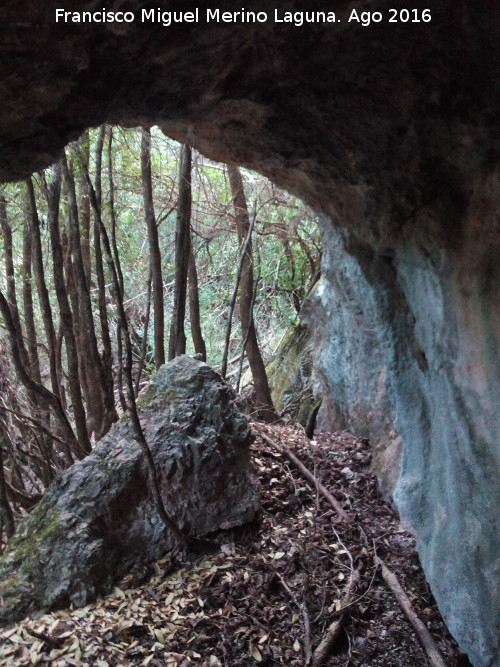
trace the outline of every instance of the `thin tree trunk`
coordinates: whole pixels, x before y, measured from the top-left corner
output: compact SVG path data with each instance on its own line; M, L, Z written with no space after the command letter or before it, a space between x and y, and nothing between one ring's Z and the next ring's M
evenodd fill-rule
M47 344L52 392L57 395L60 395L57 373L55 337L55 332L51 304L45 278L40 230L40 226L36 204L35 195L32 178L26 180L30 215L30 228L33 244L32 248L33 252L33 262L36 284Z
M119 284L122 292L122 296L124 296L124 282L120 259L118 251L116 233L117 229L117 225L115 209L114 192L113 163L112 143L113 141L113 132L111 127L109 127L108 154L108 169L109 191L109 208L111 224L111 242L114 262L117 273Z
M278 419L272 400L265 367L259 347L252 309L254 283L253 270L253 256L251 240L247 246L244 256L240 288L240 316L243 335L248 331L247 355L253 377L255 401L258 416L265 421L273 421ZM241 175L239 168L233 165L228 165L228 173L233 201L240 246L244 241L250 228L250 220Z
M78 358L79 378L79 383L86 406L89 405L87 398L90 391L90 385L87 378L85 370L85 344L81 341L84 334L80 325L80 309L78 295L74 275L74 269L71 257L71 245L68 236L68 232L66 226L61 228L60 233L60 237L64 266L64 283L72 313L72 324L76 345L76 350ZM91 430L91 423L89 425Z
M138 364L136 381L135 386L135 396L139 394L141 376L147 354L148 342L148 333L150 316L151 304L152 278L150 271L147 287L147 304L144 323L144 331L142 343L141 356Z
M62 347L64 338L63 327L60 317L56 339L56 344L55 348L57 373L61 400L64 409L67 411L67 404L65 386L65 378L63 369L62 352Z
M5 273L7 288L7 298L14 317L14 310L18 313L17 300L15 286L15 277L13 257L12 236L12 231L8 223L7 216L6 200L3 194L0 194L0 226L3 238Z
M28 368L29 362L27 351L24 343L17 299L16 291L15 272L13 258L12 233L7 217L6 202L4 195L0 195L0 225L4 242L4 252L5 272L7 288L7 298L11 311L18 338L21 357L24 365Z
M195 350L202 361L206 361L207 355L205 342L202 331L200 314L199 293L198 277L197 273L196 260L191 238L190 244L189 263L189 279L188 283L189 299L189 306L191 333Z
M72 449L76 449L78 444L67 416L64 411L59 397L54 394L43 385L32 378L22 362L17 337L16 330L9 305L2 291L0 289L0 312L3 317L7 330L11 347L12 359L18 378L28 391L35 395L39 398L41 403L46 403L51 407L60 424L66 439L65 444L65 453L70 466L73 462Z
M117 227L114 200L113 158L112 146L113 138L113 131L111 127L109 128L108 151L108 170L109 192L109 209L111 224L111 242L114 264L116 269L118 282L121 292L122 298L124 298L124 283L120 260L117 246L116 229ZM117 385L120 403L121 407L124 412L128 409L123 391L123 351L121 321L119 317L118 321L116 334L117 342L117 354L118 358ZM119 298L114 295L115 301Z
M102 370L104 377L104 397L106 413L105 418L105 425L109 425L119 419L115 408L114 393L113 372L112 368L113 362L112 349L106 303L106 285L102 255L100 235L98 223L94 219L94 232L95 264L98 287L98 297L102 344L103 348L102 357ZM96 196L98 209L102 213L102 190L101 177L102 155L105 133L105 126L101 125L95 154L96 172ZM86 182L84 188L87 192Z
M29 368L28 373L37 383L41 384L41 379L40 364L38 355L37 340L34 316L32 288L32 238L30 221L27 214L23 231L23 255L22 274L23 296L23 307L29 362ZM43 407L37 399L36 403L41 410Z
M243 370L243 366L245 358L246 349L248 341L250 331L247 330L243 341L242 348L242 352L240 357L237 378L235 390L238 395L240 390L240 386ZM258 289L258 285L260 281L260 271L254 284L251 307L251 312L253 313L256 298Z
M110 424L105 420L104 399L104 374L98 348L89 289L85 276L81 248L78 211L74 179L64 155L61 162L65 181L69 207L69 224L71 253L80 312L81 341L82 353L81 357L84 362L85 373L88 385L87 399L92 424L97 440L101 438L109 429Z
M91 452L91 445L87 429L85 411L81 392L77 343L74 331L73 315L70 306L64 278L64 258L59 227L59 206L62 176L60 162L54 166L53 179L48 189L48 225L50 233L54 278L54 285L60 313L60 324L65 340L67 362L69 391L78 439L79 447L77 454L79 458Z
M141 162L142 184L145 217L148 234L150 262L150 268L152 277L154 316L154 334L155 364L157 369L165 362L164 339L164 304L162 271L158 232L154 211L152 185L151 166L151 134L149 128L142 128L141 147Z
M160 482L152 453L145 436L138 414L134 390L132 368L133 358L132 347L124 304L117 271L114 263L111 246L107 232L103 224L94 190L87 171L86 176L89 188L91 203L95 213L104 247L108 264L108 268L112 278L117 297L117 306L124 336L126 351L126 364L125 368L126 384L129 403L129 408L136 439L142 451L151 477L153 497L157 511L163 523L173 534L179 548L185 545L185 538L175 522L166 511L161 494Z
M120 404L123 411L124 412L128 410L128 406L125 397L123 389L123 333L121 323L119 320L117 330L117 353L118 359L117 382Z
M79 195L79 212L81 235L81 252L85 278L90 290L91 280L91 265L90 236L91 220L90 203L84 175L81 169L77 175ZM90 141L89 132L87 129L80 139L79 143L85 164L88 167L90 160Z
M31 238L31 261L35 276L39 305L44 327L49 363L50 382L52 391L55 395L60 396L59 385L57 379L57 375L55 351L55 334L51 306L45 278L40 230L40 224L32 179L26 180L27 190L27 200L28 206L26 214L26 223L29 227L29 231ZM52 455L52 441L45 435L41 435L42 443L41 448L44 454L50 459ZM50 427L50 412L47 406L44 406L42 418L46 426ZM34 380L42 381L35 375Z
M186 339L184 325L186 308L187 286L190 257L190 227L192 194L191 189L191 147L185 143L180 150L179 181L179 193L176 224L175 247L175 276L174 299L169 342L169 360L186 352Z
M251 221L246 237L240 248L240 253L233 292L228 311L223 354L221 370L221 374L224 380L226 378L230 340L231 336L232 322L235 307L237 299L244 261L248 244L249 244L256 219L256 215L254 214ZM235 359L237 360L244 356L244 351Z
M15 533L15 526L14 515L10 504L5 476L3 455L4 433L5 426L4 421L4 412L0 406L0 510L1 514L0 529L5 525L7 538L9 538ZM1 529L0 532L0 543L2 539Z

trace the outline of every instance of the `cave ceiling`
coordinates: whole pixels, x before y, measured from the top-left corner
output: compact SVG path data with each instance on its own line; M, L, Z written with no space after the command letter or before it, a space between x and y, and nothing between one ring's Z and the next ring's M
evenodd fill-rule
M498 101L498 15L491 1L460 2L444 0L431 3L432 21L416 23L388 23L390 3L380 0L368 2L282 2L279 11L334 10L337 23L297 25L278 23L186 23L168 27L155 23L109 24L55 23L55 11L61 2L3 0L0 11L0 180L17 180L55 161L63 146L86 129L105 122L130 126L158 124L173 138L190 143L211 158L254 168L303 197L313 206L331 212L349 204L349 195L339 198L334 192L354 193L361 186L375 203L397 197L400 217L408 214L431 194L437 180L447 177L466 130L470 141L492 144ZM153 5L137 0L111 3L108 7L139 11L145 6L174 11L208 7L206 3L157 2ZM352 10L381 12L385 20L365 26L347 20ZM64 6L70 11L100 9L101 3L68 1ZM247 2L244 9L274 11L260 2ZM430 5L419 0L410 4L419 12ZM234 3L220 3L220 8L234 10Z

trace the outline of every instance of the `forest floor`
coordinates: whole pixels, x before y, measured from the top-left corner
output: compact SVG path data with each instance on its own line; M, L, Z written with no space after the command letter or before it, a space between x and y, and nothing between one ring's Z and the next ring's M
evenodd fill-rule
M9 667L20 665L88 666L107 667L122 665L232 667L257 665L297 667L306 665L308 652L315 650L333 621L340 621L338 635L322 665L326 667L424 667L431 664L413 629L373 560L377 555L397 576L418 617L431 633L447 667L463 667L469 664L445 628L420 567L412 536L400 527L397 513L382 500L369 467L370 453L367 442L345 433L318 433L310 443L301 429L290 425L263 427L269 437L292 450L332 493L349 515L350 522L343 521L319 493L308 485L286 456L258 437L251 449L262 487L262 513L252 524L210 536L222 545L219 551L190 565L173 570L168 557L156 563L141 575L131 575L117 584L113 594L84 608L54 613L24 621L0 634L0 666ZM355 571L360 578L347 600L346 595Z

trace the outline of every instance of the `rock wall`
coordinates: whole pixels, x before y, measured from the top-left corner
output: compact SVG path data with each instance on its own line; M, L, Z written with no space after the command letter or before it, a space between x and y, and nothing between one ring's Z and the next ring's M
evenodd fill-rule
M315 415L322 401L321 394L315 391L317 383L313 375L313 366L311 336L309 329L300 323L288 327L279 344L270 362L266 367L273 403L278 413L286 419L294 419L308 429L314 430L315 420Z
M290 25L229 23L179 25L55 24L56 0L26 0L21 16L17 0L4 0L0 9L0 59L9 65L0 68L0 178L19 178L55 159L65 143L85 128L105 121L131 125L159 123L170 136L190 143L213 158L255 168L303 198L324 215L324 278L309 317L319 334L317 362L324 383L324 423L349 427L371 436L376 450L375 465L387 495L394 489L398 506L417 534L424 568L449 628L477 667L498 665L498 573L493 562L498 555L498 358L498 204L499 108L500 14L495 0L437 0L431 4L431 23L388 23L388 4L383 0L363 4L334 0L328 5L339 17L335 24ZM365 28L347 20L353 7L382 12L386 20ZM159 0L155 5L165 10L188 9L186 2ZM97 0L73 1L71 9L101 8ZM286 0L282 9L305 10L300 0ZM430 6L427 0L415 0L410 7L420 11ZM309 0L307 10L325 10L320 0ZM246 9L265 9L258 0L248 0ZM138 11L146 2L131 0L126 6ZM231 3L221 0L220 7L235 10ZM202 0L196 4L202 11L209 3Z
M317 428L321 430L347 430L370 439L374 448L373 466L378 475L380 488L389 502L400 471L401 437L395 430L393 409L388 386L388 348L381 340L388 334L393 314L387 312L389 297L393 288L386 260L379 258L368 248L363 248L356 257L346 252L342 236L328 217L322 220L323 236L323 275L321 281L302 309L301 317L313 336L313 356L316 373L322 387L323 401L318 417Z
M486 170L467 181L460 212L454 198L446 208L441 200L417 213L426 234L411 229L390 249L385 237L383 246L369 248L324 219L324 277L304 313L315 335L316 361L325 397L320 417L322 428L346 428L369 437L374 445L374 466L385 494L394 498L401 515L417 535L419 553L434 594L446 622L475 665L499 665L500 536L499 529L500 488L497 475L500 469L498 391L500 330L498 292L500 281L499 253L496 213L499 209L498 173ZM451 237L443 229L449 229L451 219L459 232Z

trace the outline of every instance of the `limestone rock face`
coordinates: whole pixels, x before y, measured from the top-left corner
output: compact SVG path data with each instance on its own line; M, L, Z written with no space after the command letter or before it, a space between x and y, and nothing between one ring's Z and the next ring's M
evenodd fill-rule
M9 623L37 611L65 606L72 602L80 606L110 590L116 578L133 568L161 557L172 545L172 539L156 512L141 451L135 440L129 417L124 417L96 447L90 456L74 465L58 478L12 539L0 561L0 592L4 605L0 607L0 622ZM153 454L159 475L163 499L168 513L186 535L200 536L252 520L259 507L259 488L249 461L250 432L246 419L235 409L232 391L210 367L184 355L160 368L155 380L140 399L140 418Z
M387 353L378 340L392 319L389 313L380 312L385 293L380 281L374 286L366 278L363 268L370 259L362 256L357 258L345 251L342 237L328 218L323 218L323 277L303 307L302 318L311 333L316 373L323 390L323 400L317 422L318 430L350 430L358 435L370 438L373 448L372 464L377 473L380 488L387 500L391 500L401 467L401 438L395 427L395 419L388 380ZM384 270L387 262L380 260L381 266Z
M86 128L105 121L133 125L159 123L169 136L188 142L211 157L255 168L300 196L324 215L324 277L307 315L316 337L316 363L323 386L323 423L345 427L370 436L375 447L375 467L387 496L393 493L404 518L416 531L424 569L448 626L476 667L498 666L498 580L499 353L498 288L500 247L498 217L498 154L500 15L493 0L412 2L417 12L432 7L429 23L390 23L387 2L374 0L366 8L382 12L383 20L366 27L348 20L354 3L349 0L332 0L327 7L338 15L335 24L290 25L274 23L198 23L166 28L159 24L56 24L56 0L25 0L21 11L17 0L3 0L0 10L0 168L0 178L18 179L54 160L65 143ZM196 5L203 12L207 4L157 0L159 10L185 10ZM103 8L96 0L72 1L71 10ZM308 0L307 11L325 10L324 2ZM270 9L255 0L247 0L246 10ZM304 2L288 0L286 9L304 11ZM132 0L125 5L138 13L145 2Z
M278 413L296 420L305 427L313 420L314 414L321 403L321 396L314 392L314 384L311 341L311 335L308 328L299 323L289 327L282 338L271 361L266 367L273 402Z
M384 493L393 497L402 516L417 534L419 554L438 605L450 629L468 653L474 665L487 666L499 665L500 582L499 479L500 462L499 355L500 336L498 292L500 268L494 257L500 251L493 218L500 205L500 191L494 183L498 175L488 173L472 176L462 212L452 211L457 202L449 200L449 210L440 199L416 214L419 224L404 231L389 250L387 244L368 247L347 230L339 231L324 219L324 278L303 312L313 334L317 368L325 397L320 415L319 428L346 428L371 438L374 449L373 464ZM457 237L448 237L445 231L452 217L460 227Z

